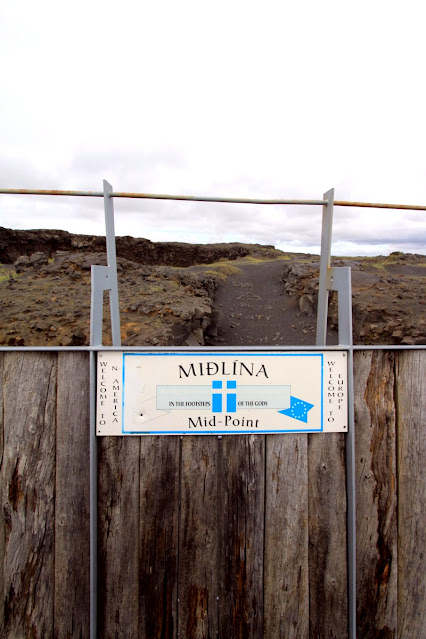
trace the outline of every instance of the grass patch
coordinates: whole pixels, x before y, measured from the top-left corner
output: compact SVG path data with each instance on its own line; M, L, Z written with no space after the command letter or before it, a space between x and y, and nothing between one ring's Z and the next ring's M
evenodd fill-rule
M1 264L0 267L0 282L7 281L12 277L13 279L17 279L18 276L15 270L10 266Z
M378 270L384 271L386 267L387 266L391 263L390 262L385 260L378 260L376 261L372 261L368 264L372 267Z
M157 293L164 292L164 285L162 284L154 284L149 286L147 292L146 290L146 294L153 294Z
M279 260L283 261L287 261L291 260L291 256L287 254L283 254L275 256L271 256L269 251L269 254L263 257L260 255L249 255L244 257L241 261L248 263L254 263L252 264L269 262Z
M384 270L386 267L397 264L403 266L406 264L412 266L422 266L418 263L413 263L409 261L401 261L400 255L391 255L386 257L381 257L366 258L365 264L371 266L380 270Z
M211 264L202 272L207 276L213 277L221 281L225 281L228 276L233 275L237 275L241 273L241 269L234 265L228 262L220 262Z

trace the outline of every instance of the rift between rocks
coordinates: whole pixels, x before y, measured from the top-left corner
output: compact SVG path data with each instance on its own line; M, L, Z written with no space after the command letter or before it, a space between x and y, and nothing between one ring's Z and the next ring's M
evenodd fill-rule
M116 237L122 336L123 344L203 345L206 339L220 341L220 330L224 309L215 306L216 291L233 281L239 266L249 263L251 269L262 261L262 273L268 260L282 261L282 291L287 299L293 298L302 316L315 320L318 290L319 259L317 255L284 253L269 246L236 243L203 245L172 242L155 243L143 238ZM85 345L89 339L90 289L90 270L92 264L106 264L105 238L100 236L79 235L57 230L20 231L0 228L0 344L19 345ZM388 257L332 259L332 266L351 266L352 272L354 342L360 344L426 344L426 327L424 289L426 278L426 256L393 253ZM337 295L332 293L329 304L330 329L337 328ZM110 340L108 322L105 320L105 344ZM265 335L264 344L269 343L273 336ZM105 303L104 317L109 314Z
M3 266L0 281L2 296L0 304L0 343L12 345L84 345L89 341L90 288L90 266L106 264L105 237L71 234L64 231L22 231L0 228L0 261ZM191 271L193 265L226 262L261 252L263 257L274 251L273 247L239 244L194 245L174 242L154 243L142 238L116 237L122 340L124 345L203 345L206 330L217 336L217 313L212 309L218 271L207 267ZM108 321L104 321L104 341L107 345L111 339ZM108 309L105 303L104 318L108 317Z

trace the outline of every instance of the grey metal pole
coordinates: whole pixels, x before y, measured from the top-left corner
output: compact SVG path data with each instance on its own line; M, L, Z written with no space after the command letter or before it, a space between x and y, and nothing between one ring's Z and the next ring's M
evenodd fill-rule
M96 375L97 353L94 349L90 351L90 425L89 448L89 488L90 500L89 504L90 520L90 639L97 639L98 595L98 504L97 496L98 488L98 450L96 432ZM108 271L107 267L93 265L91 269L91 305L90 328L90 347L102 347L103 301L103 292L106 286L106 280Z
M338 291L338 321L339 343L348 346L348 430L345 440L346 488L347 498L347 559L348 581L348 626L350 639L356 639L356 478L355 445L354 398L353 373L353 342L352 317L351 269L347 267L330 267L328 275L328 289Z
M103 290L109 290L112 337L113 346L121 346L119 310L118 301L118 286L113 204L110 194L113 188L104 180L104 199L108 266L92 266L91 316L90 325L90 346L102 347L103 305ZM90 354L90 428L89 451L90 513L90 639L97 639L98 601L98 502L97 496L98 488L98 449L96 431L96 351L92 350Z
M355 446L354 392L353 369L353 350L351 347L348 352L348 432L346 435L346 455L345 455L347 486L347 540L348 562L348 619L349 639L356 639L357 632L356 621L356 471Z
M106 238L108 269L109 269L108 276L109 281L108 285L110 304L111 325L112 333L112 342L114 346L121 346L120 322L118 296L118 284L116 254L116 244L114 218L113 200L111 195L112 191L112 186L105 180L103 181L104 191L105 223L106 227Z
M89 502L90 514L90 639L97 639L98 593L98 508L97 498L98 482L97 472L98 466L98 452L96 432L96 352L91 350L90 355L90 426L89 449L89 490L90 498Z
M326 345L327 339L328 290L328 270L330 266L333 216L334 188L324 194L324 199L328 202L323 205L321 246L320 266L317 317L316 345Z
M352 313L351 270L346 267L330 267L333 215L334 190L332 189L323 196L328 202L323 208L320 269L318 301L316 346L326 345L327 341L328 298L330 289L338 292L338 321L339 343L348 348L348 430L345 440L345 463L347 503L347 564L348 586L348 633L349 639L356 639L356 494L354 410L353 365Z
M91 350L90 355L90 424L89 447L89 473L90 551L89 569L90 575L90 639L97 639L98 593L98 505L97 501L98 481L97 473L98 467L98 450L96 432L96 369L97 359L95 350ZM108 267L91 265L91 303L90 326L90 347L102 347L103 304L103 292L105 288Z
M103 296L104 290L108 290L108 267L95 265L92 265L91 270L91 304L90 327L90 346L102 347L103 331Z
M351 346L353 342L352 335L352 304L351 281L351 267L329 267L326 282L329 291L336 291L338 294L338 338L339 344Z

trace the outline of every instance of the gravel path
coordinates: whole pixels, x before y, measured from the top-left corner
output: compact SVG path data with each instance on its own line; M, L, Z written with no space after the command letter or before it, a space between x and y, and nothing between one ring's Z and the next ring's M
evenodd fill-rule
M270 260L253 264L238 264L239 274L228 276L224 282L219 284L215 297L214 308L219 313L218 336L210 340L209 345L262 345L266 346L291 345L315 345L316 317L299 312L298 301L284 293L282 277L283 265L282 260ZM329 334L329 343L337 343L335 335Z

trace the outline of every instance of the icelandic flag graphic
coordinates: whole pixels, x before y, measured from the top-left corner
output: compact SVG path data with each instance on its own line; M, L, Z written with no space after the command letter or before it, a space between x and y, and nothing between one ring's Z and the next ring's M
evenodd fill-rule
M212 413L221 413L223 409L223 403L222 388L223 386L222 381L214 380L212 383ZM229 413L235 413L237 409L236 397L236 390L237 384L236 380L227 380L226 385L227 390L226 397L226 411Z
M280 413L303 422L307 423L308 417L308 412L315 406L303 400L291 396L290 399L291 403L290 408L284 410L278 411Z

